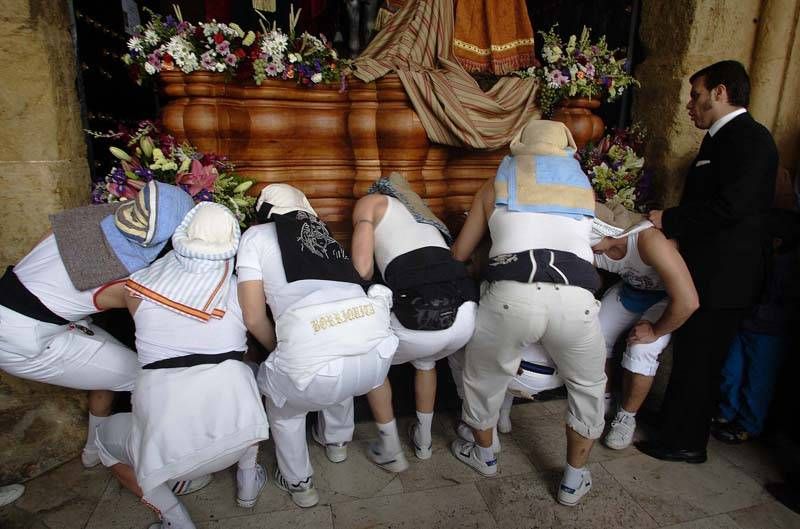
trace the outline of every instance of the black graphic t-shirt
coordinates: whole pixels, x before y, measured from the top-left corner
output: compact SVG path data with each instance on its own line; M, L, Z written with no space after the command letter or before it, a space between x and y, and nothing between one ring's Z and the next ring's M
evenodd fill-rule
M264 220L268 222L275 222L277 235L286 277L288 282L311 279L337 281L363 284L349 257L338 241L332 237L325 223L318 218L304 211L296 211L281 215L272 215ZM268 205L264 205L259 213L268 213Z

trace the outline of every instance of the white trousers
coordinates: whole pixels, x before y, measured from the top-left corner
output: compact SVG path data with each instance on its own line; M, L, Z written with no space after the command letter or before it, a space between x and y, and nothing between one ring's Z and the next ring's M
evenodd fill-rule
M132 431L133 417L131 413L114 414L97 427L97 442L99 449L99 455L104 466L111 467L116 464L124 464L134 468L136 463L136 455L130 441ZM246 462L248 467L254 466L257 454L258 444L222 455L217 459L200 466L189 473L175 478L175 480L192 480L225 469L238 462ZM178 502L167 483L162 483L142 498L152 504L162 513L168 510L169 506Z
M75 322L69 325L57 325L36 320L0 305L0 369L20 378L76 389L96 390L132 391L140 369L136 354L99 327L92 325L88 319Z
M391 327L399 340L399 344L392 362L395 365L411 362L415 369L423 371L434 369L436 361L451 355L466 345L473 334L477 312L477 303L469 301L462 304L459 308L453 325L446 329L435 331L413 330L403 327L394 314L391 315Z
M365 394L383 383L391 363L391 355L384 358L375 350L362 355L339 358L318 372L304 390L298 389L289 377L270 362L263 364L261 372L267 379L259 385L267 397L267 413L270 424L271 434L275 444L278 467L285 479L291 483L298 483L313 475L313 470L310 462L306 437L306 416L309 411L321 411L318 424L324 443L351 442L354 428L353 417L353 397Z
M656 322L663 314L669 302L667 297L652 306L643 313L632 312L625 308L620 301L620 293L622 286L621 281L610 288L602 298L602 305L598 316L605 340L608 358L613 357L613 348L622 333L627 331L640 320L645 320L651 323ZM631 372L647 376L655 376L659 365L658 358L669 343L672 334L667 334L648 344L636 344L627 346L621 362L623 368Z
M589 291L578 287L545 283L527 284L509 281L498 281L490 284L481 297L474 336L467 346L465 358L463 420L473 428L484 430L495 426L509 383L519 367L522 348L531 343L540 342L549 353L567 387L569 407L566 419L568 426L586 438L595 439L601 435L604 426L605 346L597 315L600 304Z

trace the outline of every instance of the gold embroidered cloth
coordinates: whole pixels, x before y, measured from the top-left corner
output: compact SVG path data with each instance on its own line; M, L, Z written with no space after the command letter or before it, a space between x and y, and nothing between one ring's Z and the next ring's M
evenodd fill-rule
M455 26L453 44L455 56L466 70L472 72L486 72L498 75L504 75L516 70L529 67L534 64L534 35L524 0L458 0L455 9Z

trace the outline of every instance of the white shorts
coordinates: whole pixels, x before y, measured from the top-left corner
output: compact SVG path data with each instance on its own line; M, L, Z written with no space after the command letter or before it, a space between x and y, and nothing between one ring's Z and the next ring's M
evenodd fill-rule
M399 339L399 344L392 362L393 366L409 362L418 370L425 371L433 369L437 361L450 355L465 346L474 333L475 320L478 308L475 302L470 301L462 304L459 308L453 325L446 329L435 331L412 330L403 327L394 314L391 315L391 328Z
M622 281L613 286L604 294L598 318L605 338L607 358L612 358L614 345L622 333L627 331L639 321L644 320L654 323L661 317L669 302L669 298L665 298L652 306L643 313L632 312L624 307L620 300L620 293L622 286ZM672 334L667 334L648 344L627 345L621 363L623 368L631 372L647 376L654 376L659 365L658 358L669 343Z
M78 321L68 325L58 325L39 321L0 305L0 369L16 377L75 389L94 390L132 391L140 368L136 353L125 346L102 329L91 324L89 319Z

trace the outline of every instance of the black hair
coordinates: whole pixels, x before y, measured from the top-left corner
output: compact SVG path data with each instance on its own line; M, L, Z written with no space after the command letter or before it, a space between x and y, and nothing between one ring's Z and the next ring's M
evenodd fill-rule
M693 74L690 78L691 83L702 77L704 80L705 89L711 90L720 85L725 85L727 92L729 105L744 107L749 106L750 86L749 77L744 67L740 62L733 60L726 60L715 63L700 70Z

